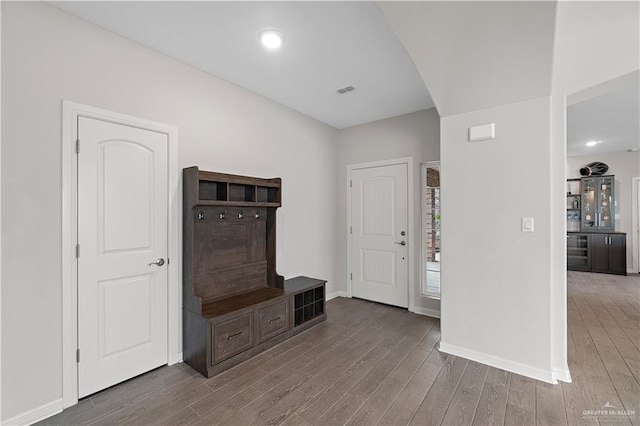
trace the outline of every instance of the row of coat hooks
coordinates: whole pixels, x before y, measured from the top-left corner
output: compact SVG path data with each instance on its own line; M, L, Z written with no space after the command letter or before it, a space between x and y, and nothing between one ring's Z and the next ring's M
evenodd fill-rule
M223 220L227 218L226 215L227 215L226 211L220 211L222 212L218 212L218 219L222 219ZM245 217L245 213L244 211L241 211L237 212L237 218L241 220L246 218ZM205 216L205 211L200 211L198 214L198 220L204 220ZM254 218L256 219L260 219L261 217L261 212L257 210L254 214Z

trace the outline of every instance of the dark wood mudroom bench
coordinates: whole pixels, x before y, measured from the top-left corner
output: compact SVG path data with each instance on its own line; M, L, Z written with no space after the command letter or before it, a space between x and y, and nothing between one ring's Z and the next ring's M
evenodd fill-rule
M307 277L298 277L286 280L275 272L276 209L281 206L281 180L256 178L200 171L195 166L183 170L183 357L186 363L207 377L217 374L326 319L325 302L325 281Z

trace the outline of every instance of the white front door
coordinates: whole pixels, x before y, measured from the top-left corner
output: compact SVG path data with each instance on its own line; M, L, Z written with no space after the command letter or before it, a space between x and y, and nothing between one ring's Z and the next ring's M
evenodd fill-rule
M78 136L80 147L78 158L78 340L79 354L78 375L79 397L83 397L167 363L167 296L168 276L167 269L168 235L168 138L166 134L84 117L78 117Z
M351 246L352 296L365 299L402 307L408 307L408 247L407 243L408 177L406 164L392 165L351 170Z

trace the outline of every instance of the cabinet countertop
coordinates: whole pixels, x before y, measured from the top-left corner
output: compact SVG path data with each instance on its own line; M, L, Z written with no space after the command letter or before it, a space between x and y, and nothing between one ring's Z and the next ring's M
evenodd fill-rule
M567 234L619 234L626 235L626 232L614 231L606 231L602 230L604 231L567 231Z

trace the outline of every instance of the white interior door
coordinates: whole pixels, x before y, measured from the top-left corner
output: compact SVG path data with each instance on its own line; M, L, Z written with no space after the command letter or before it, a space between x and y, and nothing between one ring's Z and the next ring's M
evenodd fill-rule
M351 174L351 247L352 296L402 307L408 307L408 247L407 243L408 177L406 164L393 165L358 169L353 170Z
M78 117L78 137L80 141L80 152L78 156L78 343L79 351L78 375L79 397L83 397L167 363L167 296L168 276L166 263L168 247L168 136L164 134L94 119Z

